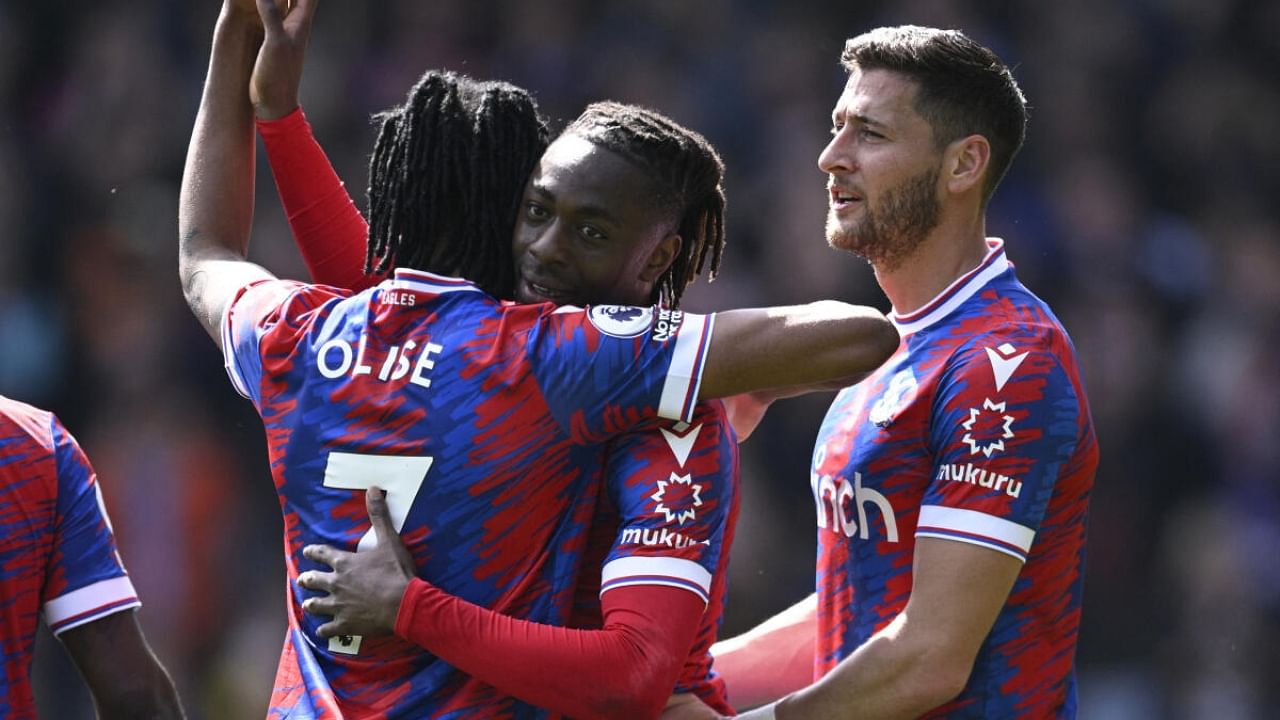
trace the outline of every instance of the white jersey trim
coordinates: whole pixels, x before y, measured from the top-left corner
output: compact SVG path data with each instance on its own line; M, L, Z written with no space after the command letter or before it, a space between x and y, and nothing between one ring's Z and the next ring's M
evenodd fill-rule
M993 549L1025 561L1035 536L1035 530L1014 522L978 511L932 505L923 505L920 511L915 537L932 537L970 543Z
M977 267L957 279L931 301L915 312L903 315L895 311L890 313L889 318L903 337L920 331L944 318L975 294L993 279L1006 271L1010 266L1004 251L1003 240L996 238L987 238L988 253Z
M659 417L686 422L692 421L700 384L714 325L714 315L686 314L676 337L671 363L662 390L658 411Z
M236 349L231 330L231 318L232 310L238 300L244 295L239 290L235 301L228 303L223 309L220 327L224 360L224 367L235 390L245 398L251 399L246 380L241 376L235 356Z
M644 556L633 556L615 559L605 564L601 572L601 595L614 588L641 585L658 585L682 588L695 593L705 602L709 602L709 592L713 575L696 562L679 558Z
M484 292L469 281L464 279L439 275L433 273L402 268L397 268L392 278L381 283L381 287L388 289L400 289L425 293L442 294L453 292Z
M97 582L82 588L64 594L45 603L43 610L45 621L55 635L62 632L124 610L139 607L140 602L128 576L119 576Z

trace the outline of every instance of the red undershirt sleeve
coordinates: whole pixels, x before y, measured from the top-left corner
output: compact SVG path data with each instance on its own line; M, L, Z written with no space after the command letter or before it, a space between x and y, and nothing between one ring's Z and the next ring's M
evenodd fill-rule
M516 619L460 599L416 578L407 587L396 622L396 633L475 677L525 702L576 718L657 718L670 695L705 609L704 600L685 589L653 585L626 586L610 590L601 597L604 625L600 630L575 630Z
M383 278L364 274L368 226L315 138L301 107L278 120L257 120L256 125L263 142L289 224L313 281L358 292L379 282Z

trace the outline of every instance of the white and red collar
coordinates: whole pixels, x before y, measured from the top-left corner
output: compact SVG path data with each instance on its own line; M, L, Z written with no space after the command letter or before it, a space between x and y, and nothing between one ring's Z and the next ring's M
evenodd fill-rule
M1003 239L996 238L987 238L988 252L980 264L954 281L932 300L913 313L901 315L896 312L889 313L889 318L894 324L901 336L906 336L924 329L946 316L971 297L994 278L1006 271L1010 266L1004 251Z
M381 285L389 289L439 294L462 291L483 292L470 281L460 278L435 274L430 272L404 268L395 268L392 277L384 281Z

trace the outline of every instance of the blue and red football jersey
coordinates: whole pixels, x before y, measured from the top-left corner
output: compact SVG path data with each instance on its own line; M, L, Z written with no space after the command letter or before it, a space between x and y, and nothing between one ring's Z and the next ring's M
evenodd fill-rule
M658 420L624 434L610 445L606 476L608 492L591 524L591 541L578 590L581 599L570 624L575 627L599 627L601 623L598 594L610 588L635 583L636 579L616 580L633 550L651 557L690 557L709 569L709 592L689 587L709 602L673 692L697 694L709 706L730 715L723 681L712 673L710 649L722 623L727 591L727 568L739 507L739 461L736 437L719 400L698 405L694 419L689 423ZM680 585L659 580L657 584Z
M55 634L140 605L120 559L93 469L74 439L52 414L0 395L0 666L0 718L36 717L29 672L40 613Z
M296 586L297 573L316 567L300 555L305 544L324 543L349 549L373 542L361 490L373 485L386 488L389 509L424 578L451 594L506 614L547 624L567 624L588 546L588 526L596 514L609 447L627 430L660 417L694 423L696 390L715 318L652 308L520 306L497 302L464 280L399 269L393 278L361 294L286 281L268 281L246 287L229 308L223 330L228 370L234 385L256 404L266 427L271 467L284 514L291 628L277 678L271 714L281 717L546 717L546 713L513 700L398 638L317 638L318 620L301 612L301 602L312 594ZM641 582L680 586L707 597L723 551L719 537L735 494L668 477L659 482L615 483L624 517L649 502L648 513L685 515L691 535L710 543L673 547L644 542L659 527L637 524L639 542L622 545L606 564L605 587Z
M864 382L840 392L825 418L816 443L811 481L818 517L818 676L823 675L903 611L911 591L915 538L929 537L974 544L1021 559L1025 565L978 656L966 689L956 699L927 716L955 718L1071 718L1076 713L1074 659L1080 613L1088 500L1098 461L1098 445L1071 341L1048 307L1019 283L999 241L989 241L990 251L983 263L914 315L892 317L903 339L897 353Z

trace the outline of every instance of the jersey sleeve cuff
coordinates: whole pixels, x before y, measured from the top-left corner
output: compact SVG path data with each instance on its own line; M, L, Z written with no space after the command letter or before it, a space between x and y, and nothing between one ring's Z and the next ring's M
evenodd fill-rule
M915 537L931 537L975 544L1007 554L1025 562L1035 535L1035 530L1014 522L985 513L972 510L932 505L921 506Z
M602 569L600 594L619 587L643 585L656 585L681 588L694 593L705 603L709 602L709 591L713 575L696 562L677 558L663 557L640 557L634 556L615 559L606 563Z
M43 612L47 624L54 635L121 611L139 607L141 603L128 576L119 576L97 582L82 588L64 594L45 603Z
M686 422L692 421L703 371L714 325L714 315L701 315L687 314L676 338L670 366L662 391L658 412L659 417Z
M260 135L266 140L271 140L278 136L292 133L295 129L305 126L307 122L305 115L300 105L286 115L272 120L255 118L255 125Z

